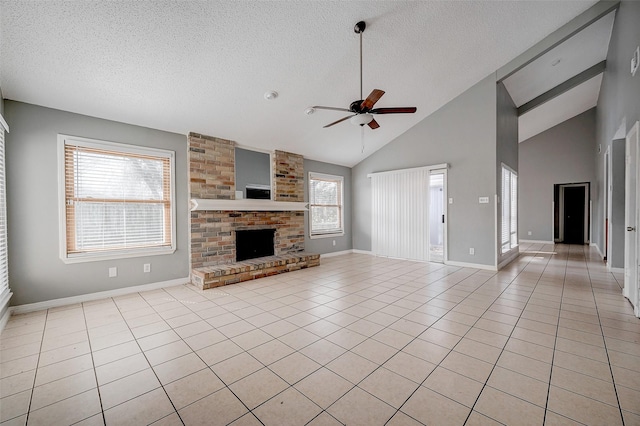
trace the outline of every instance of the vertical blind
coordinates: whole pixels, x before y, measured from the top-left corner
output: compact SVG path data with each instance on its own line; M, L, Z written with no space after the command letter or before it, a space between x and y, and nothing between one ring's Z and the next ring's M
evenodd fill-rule
M172 245L172 224L171 157L148 155L97 148L72 141L66 141L64 149L66 234L67 238L67 254L72 254L156 247L167 247Z
M7 238L7 225L5 171L5 143L4 138L5 130L0 123L0 301L9 290L8 279L8 261Z
M343 177L313 173L309 173L310 234L315 235L344 233L343 220L343 212L342 208L343 200Z
M390 173L372 174L372 250L375 255L427 261L429 252L428 228L429 169L411 169Z
M501 250L504 254L518 245L517 228L517 176L514 172L503 166L502 169L502 190L501 199L502 203L501 218Z

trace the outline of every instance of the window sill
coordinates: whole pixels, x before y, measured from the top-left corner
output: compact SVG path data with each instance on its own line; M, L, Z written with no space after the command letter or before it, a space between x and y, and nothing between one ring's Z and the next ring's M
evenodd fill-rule
M343 232L338 232L334 233L318 234L308 236L311 239L320 239L324 238L341 237L345 235L345 233Z
M165 255L169 255L175 253L176 250L173 246L172 248L152 249L113 252L109 253L81 254L68 256L65 254L61 254L61 260L66 264L71 264L91 262L132 258Z

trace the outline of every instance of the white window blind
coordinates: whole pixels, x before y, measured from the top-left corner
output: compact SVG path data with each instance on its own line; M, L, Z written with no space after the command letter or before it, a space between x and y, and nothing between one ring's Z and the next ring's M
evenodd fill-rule
M503 165L502 168L502 189L501 200L502 204L501 217L501 252L505 253L518 246L517 225L517 174Z
M64 249L67 258L119 253L125 256L136 252L163 249L173 249L174 244L173 195L173 152L95 141L78 140L68 137L64 142L64 211L66 243Z
M427 261L429 256L428 225L429 171L426 167L418 169L409 169L391 173L370 174L372 181L372 250L375 255Z
M326 236L344 233L343 202L343 190L344 178L341 176L336 176L309 172L309 190L310 236Z
M0 302L9 293L8 270L7 228L6 198L5 159L5 130L0 123ZM2 309L1 304L0 309Z

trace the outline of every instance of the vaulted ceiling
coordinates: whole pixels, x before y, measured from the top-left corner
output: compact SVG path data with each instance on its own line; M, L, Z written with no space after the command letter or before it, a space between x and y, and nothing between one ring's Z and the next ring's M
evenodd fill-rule
M296 152L313 159L352 166L387 143L593 5L596 1L268 1L232 1L178 2L171 1L81 2L40 1L22 2L4 0L0 2L0 87L5 98L107 119L185 134L191 131L231 139L243 146L269 150L278 149ZM358 36L352 29L359 19L368 23L363 37L365 97L374 87L387 92L375 106L417 106L416 114L378 116L379 129L360 128L346 121L325 130L322 126L343 117L343 111L319 111L307 116L304 109L313 105L345 107L359 98ZM280 94L274 101L265 100L264 93L273 90ZM361 148L361 129L364 137L364 153Z

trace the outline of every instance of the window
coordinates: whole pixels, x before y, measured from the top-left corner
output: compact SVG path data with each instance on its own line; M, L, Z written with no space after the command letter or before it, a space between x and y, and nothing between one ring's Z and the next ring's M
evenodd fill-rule
M5 127L6 122L0 117L0 313L7 302L10 295L8 276L8 261L7 238L7 225L6 202L5 171L5 145L4 141Z
M518 246L517 225L517 173L504 165L502 167L502 209L501 220L502 226L501 251L503 254Z
M310 236L317 238L327 236L344 235L343 216L343 177L309 172L309 188Z
M174 152L72 137L59 135L60 161L61 236L61 258L67 262L74 262L170 253L175 250L175 214L173 188Z

